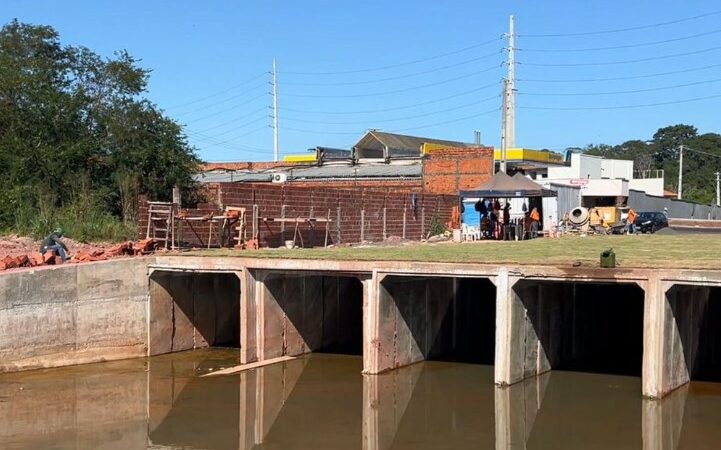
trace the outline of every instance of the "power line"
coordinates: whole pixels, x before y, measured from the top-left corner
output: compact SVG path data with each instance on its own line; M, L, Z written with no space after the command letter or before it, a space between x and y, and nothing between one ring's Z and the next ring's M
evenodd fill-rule
M265 120L269 117L263 116L249 122L247 122L238 126L222 132L220 133L215 133L214 136L222 136L247 127L248 126L258 122L262 120Z
M495 52L467 60L461 62L413 73L391 77L383 78L371 80L340 82L318 83L292 82L284 82L284 85L303 86L344 86L370 84L378 83L382 82L409 78L422 75L433 73L468 64L495 56L499 55L503 51L497 51Z
M721 155L698 150L687 147L689 146L684 145L683 147L684 151L689 151L715 157L720 158L721 158Z
M628 60L601 62L579 63L535 63L519 62L518 64L529 66L552 67L564 67L587 66L619 65L660 60L706 53L721 49L721 46L717 46L695 51L652 57Z
M721 14L721 10L720 10L670 21L644 25L631 27L614 29L584 32L549 34L538 34L518 35L522 37L539 38L558 37L585 36L617 33L647 29L666 26L696 20L707 17L715 16Z
M476 118L496 112L500 112L500 108L495 108L481 113L454 119L447 121L426 125L414 127L399 129L391 130L394 132L399 132L416 130L420 129L436 127L437 126L455 123L471 119Z
M207 96L195 100L180 104L169 106L164 109L174 109L189 105L198 103L206 100L210 98L216 97L223 94L242 86L257 79L268 75L268 73L264 72L241 83L230 87L221 91L216 92Z
M584 93L548 93L520 92L519 95L530 96L583 96L606 95L629 94L648 92L665 90L713 83L721 81L721 78L717 79L714 79L682 84L652 88L631 90L606 92Z
M223 122L214 126L200 130L201 133L205 133L212 130L231 124L234 124L241 120L251 117L259 112L265 111L269 108L266 106L264 106L251 112L247 114L233 119L229 121Z
M392 118L388 119L374 120L374 123L381 123L402 121L425 117L444 113L478 105L485 102L499 98L499 95L495 95L480 100L446 109L442 110L435 110L431 112L409 116ZM368 119L360 121L353 121L333 122L313 120L290 118L286 117L285 120L306 123L330 125L355 125L368 123Z
M636 48L663 44L677 42L696 38L716 34L721 33L721 29L675 38L669 39L633 44L599 47L572 49L554 49L532 48L521 48L516 50L524 52L539 52L560 53L581 52L600 51L622 49Z
M229 102L234 100L258 89L267 85L266 83L262 83L251 88L243 92L213 103L214 104L209 105L183 112L178 113L174 113L174 116L183 116L216 107L217 105Z
M466 47L454 51L414 60L378 67L344 71L326 72L301 72L285 71L279 73L281 74L304 75L342 75L359 73L379 71L411 65L425 62L465 52L470 50L488 45L500 41L500 37L486 41Z
M193 123L202 121L209 118L214 117L219 115L236 109L241 106L249 104L259 99L268 95L267 93L264 93L252 98L245 102L239 103L231 107L202 117L187 121L187 123Z
M197 133L190 131L187 132L195 139L211 145L223 146L234 149L242 148L246 151L251 152L255 150L265 152L266 150L256 147L248 146L225 140L218 139L211 136L206 136L201 133ZM233 138L238 138L246 136L268 128L268 126L262 126L241 135L235 137ZM271 154L272 152L268 150L267 153Z
M649 74L632 76L617 77L599 78L577 79L519 79L516 81L530 82L553 83L564 83L585 82L616 81L651 78L662 76L679 74L705 70L713 68L721 67L721 64L714 64L705 66L673 71Z
M674 101L654 103L614 106L592 107L551 107L529 106L521 106L522 109L537 110L553 110L566 111L589 110L609 110L630 109L634 109L646 107L662 106L669 105L687 103L706 100L710 99L721 98L721 94L706 96Z
M414 108L420 106L424 106L445 101L450 99L464 96L487 89L498 85L498 82L483 86L470 90L428 101L402 106L380 109L353 111L327 111L309 110L289 108L279 108L284 111L308 114L339 115L347 115L370 114L395 111Z
M401 132L434 127L463 121L483 116L501 110L498 108L494 108L494 109L463 117L451 119L451 120L440 122L414 127L390 130L390 132ZM337 132L322 130L311 130L294 128L284 127L284 129L303 133L314 134L352 135L360 134L357 132L343 132L335 131Z
M488 71L496 69L501 66L494 66L494 67L459 76L454 78L442 80L441 81L394 90L389 91L361 94L339 95L318 95L296 94L283 94L288 97L311 98L350 98L373 97L388 95L412 91L425 88L437 86L472 77Z

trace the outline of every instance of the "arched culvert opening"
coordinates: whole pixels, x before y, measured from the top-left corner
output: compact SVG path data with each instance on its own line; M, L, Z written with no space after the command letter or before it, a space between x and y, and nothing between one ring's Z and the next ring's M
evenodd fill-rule
M153 355L206 347L240 347L240 279L233 273L212 273L155 271L150 276L149 297L149 354Z
M721 382L721 326L721 287L682 285L675 285L667 291L666 296L672 311L683 351L683 355L689 379L699 381L708 381Z
M382 295L390 295L397 311L392 331L384 326L383 332L395 332L395 343L396 361L445 360L491 365L494 363L495 337L496 288L487 278L469 278L410 276L387 276L381 281Z
M547 369L640 376L643 356L644 291L636 285L586 282L579 283L521 280L513 288L514 292L520 299L526 312L526 331L513 339L521 339L526 362L542 371Z
M284 355L297 355L310 352L316 352L361 355L363 340L363 285L357 277L319 274L295 273L270 273L264 279L265 295L264 334L268 357Z

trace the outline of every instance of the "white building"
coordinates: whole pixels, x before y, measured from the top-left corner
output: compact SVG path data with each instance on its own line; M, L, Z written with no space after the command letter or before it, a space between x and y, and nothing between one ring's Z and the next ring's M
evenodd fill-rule
M570 165L561 167L548 167L545 174L541 173L537 178L539 182L570 186L576 186L580 188L581 204L588 207L595 206L611 206L624 204L630 190L642 191L650 195L663 196L664 192L664 179L662 170L639 172L634 172L633 161L609 159L578 153L572 153L570 160Z

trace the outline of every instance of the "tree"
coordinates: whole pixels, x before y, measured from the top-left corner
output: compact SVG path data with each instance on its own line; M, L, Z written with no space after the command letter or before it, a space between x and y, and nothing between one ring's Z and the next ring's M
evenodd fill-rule
M684 200L695 201L701 203L711 203L715 198L715 171L721 171L721 135L714 133L699 135L697 129L690 125L679 124L661 128L654 134L652 141L631 140L619 145L591 144L584 149L587 153L617 159L633 159L635 169L639 171L646 170L663 169L665 176L665 188L672 190L678 190L679 146L684 145L687 149L684 153L684 169L683 184Z
M52 27L24 24L14 20L0 29L0 169L4 173L5 186L0 192L0 229L22 229L32 225L33 218L44 214L54 218L53 213L75 207L92 215L113 214L117 217L130 214L129 195L146 194L155 199L170 200L173 185L193 189L192 178L199 161L179 125L143 97L150 71L139 66L137 61L125 51L118 52L111 58L104 58L85 47L62 46L58 33Z

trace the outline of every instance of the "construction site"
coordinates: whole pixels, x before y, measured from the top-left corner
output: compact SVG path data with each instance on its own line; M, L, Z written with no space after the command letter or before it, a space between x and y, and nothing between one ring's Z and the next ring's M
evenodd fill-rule
M516 30L516 16L500 4L348 3L266 5L262 2L210 6L181 1L176 8L131 0L125 9L104 5L0 5L10 20L0 30L0 171L7 181L0 191L0 448L207 449L466 449L587 448L702 449L721 448L721 139L708 100L721 97L712 91L719 65L706 62L721 48L701 44L717 35L718 11L680 13L646 5L516 5L525 21ZM470 17L482 17L482 26L469 26ZM382 33L358 33L359 24Z

